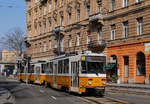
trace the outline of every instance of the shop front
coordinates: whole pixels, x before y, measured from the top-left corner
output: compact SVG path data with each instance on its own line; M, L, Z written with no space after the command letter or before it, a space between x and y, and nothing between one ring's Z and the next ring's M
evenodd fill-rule
M136 43L120 45L110 46L107 47L107 67L106 67L108 79L114 79L114 75L116 79L115 83L135 83L146 84L150 84L150 43L146 43L142 42L143 43Z

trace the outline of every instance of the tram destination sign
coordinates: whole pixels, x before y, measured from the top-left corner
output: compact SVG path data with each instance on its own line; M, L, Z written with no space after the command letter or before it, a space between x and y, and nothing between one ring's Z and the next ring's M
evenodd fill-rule
M86 60L88 61L89 60L102 61L106 61L106 57L104 56L86 56Z

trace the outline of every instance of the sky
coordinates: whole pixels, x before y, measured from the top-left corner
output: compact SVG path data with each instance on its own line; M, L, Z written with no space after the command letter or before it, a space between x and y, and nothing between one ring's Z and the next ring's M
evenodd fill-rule
M26 4L25 0L0 0L0 37L1 37L7 33L10 29L18 27L22 29L25 33L26 25Z

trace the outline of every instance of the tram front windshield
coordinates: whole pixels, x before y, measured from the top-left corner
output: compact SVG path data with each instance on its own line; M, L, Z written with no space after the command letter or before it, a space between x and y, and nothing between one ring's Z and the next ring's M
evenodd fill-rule
M88 62L82 61L82 73L94 74L99 73L104 74L105 72L104 67L104 63L102 62Z

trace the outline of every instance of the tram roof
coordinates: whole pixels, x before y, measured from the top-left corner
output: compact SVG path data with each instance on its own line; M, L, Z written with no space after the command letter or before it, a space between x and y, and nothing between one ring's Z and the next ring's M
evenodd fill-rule
M63 54L65 55L56 56L56 57L51 60L54 60L59 59L72 57L77 56L104 56L105 57L107 55L95 53L84 53L82 54L73 54L67 55Z

